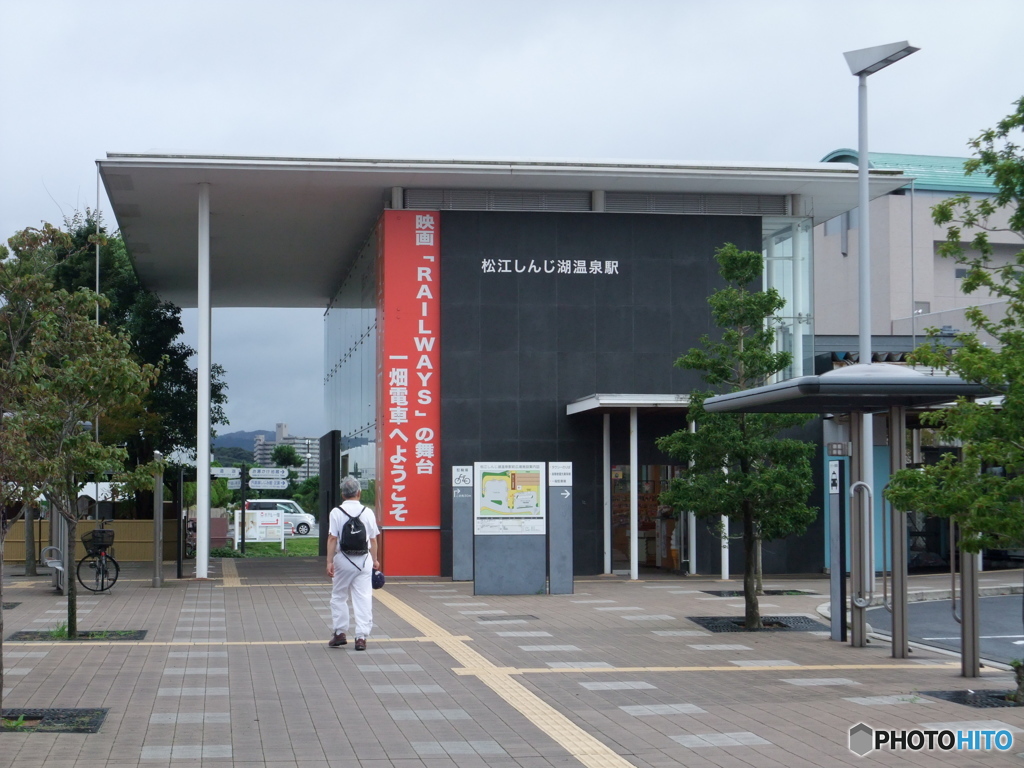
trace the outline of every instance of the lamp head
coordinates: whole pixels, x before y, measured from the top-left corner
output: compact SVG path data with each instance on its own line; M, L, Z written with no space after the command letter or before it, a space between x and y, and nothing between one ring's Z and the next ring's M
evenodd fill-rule
M856 76L873 74L895 62L912 54L920 49L910 45L907 40L885 45L845 52L844 56L852 74Z

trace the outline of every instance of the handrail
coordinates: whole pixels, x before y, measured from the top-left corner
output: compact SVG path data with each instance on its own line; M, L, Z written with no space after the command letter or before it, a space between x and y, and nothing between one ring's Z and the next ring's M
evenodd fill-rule
M864 481L857 481L849 487L849 495L852 502L858 491L862 490L867 493L867 506L862 525L863 550L866 556L865 560L861 565L861 578L863 583L859 585L854 585L861 594L866 593L866 597L851 596L851 603L860 608L865 608L869 606L873 597L873 588L864 589L871 581L867 572L868 568L873 568L874 558L874 540L870 533L872 529L871 525L873 514L873 492L869 484Z

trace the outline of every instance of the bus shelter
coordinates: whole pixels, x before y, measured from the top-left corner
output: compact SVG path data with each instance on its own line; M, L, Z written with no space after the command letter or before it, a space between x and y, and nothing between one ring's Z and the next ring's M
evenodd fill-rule
M852 503L850 525L851 645L862 648L867 642L866 611L875 592L874 513L870 484L864 481L871 473L862 460L863 418L878 413L887 413L891 473L906 467L906 410L940 407L961 398L983 397L993 394L984 387L938 371L926 372L902 366L866 363L710 398L703 405L708 412L849 414L852 449L850 498ZM892 603L886 605L893 617L892 654L895 659L909 657L907 610L907 511L892 510L890 529L892 577ZM961 556L961 582L963 605L961 628L962 669L964 677L977 677L980 670L977 573L977 559L972 556ZM833 622L845 609L845 605L836 606L837 583L845 579L844 569L835 567L840 560L835 557L831 571L833 602ZM841 523L833 516L833 530Z

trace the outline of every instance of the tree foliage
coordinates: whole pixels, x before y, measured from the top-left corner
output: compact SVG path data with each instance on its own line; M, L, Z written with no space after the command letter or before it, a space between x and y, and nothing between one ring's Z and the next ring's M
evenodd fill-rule
M271 458L275 465L279 467L300 467L304 465L304 459L299 456L294 446L289 444L279 444L274 447Z
M695 432L681 430L658 440L658 447L686 467L661 498L675 509L691 511L705 519L725 515L741 524L745 558L744 580L746 628L759 628L761 624L755 583L757 542L803 532L818 512L806 503L813 487L810 460L815 447L799 440L778 438L779 431L805 424L809 415L777 414L707 413L702 405L715 391L693 393L688 418L699 426ZM726 286L708 297L714 324L722 331L717 342L705 335L699 348L693 348L675 362L678 367L701 372L703 380L717 391L737 391L762 385L773 374L787 367L791 361L790 353L773 351L771 320L785 303L776 290L751 290L750 285L759 285L764 263L761 254L726 244L715 253Z
M101 441L126 446L132 463L149 461L157 449L167 457L176 451L194 457L197 422L197 372L189 363L196 351L179 339L183 333L180 308L162 300L140 284L123 240L118 233L108 234L99 217L87 209L85 214L77 213L64 222L69 237L54 253L53 281L57 287L73 292L81 288L95 288L96 242L100 245L100 289L107 302L100 312L101 322L113 330L128 335L134 357L140 364L161 365L161 377L141 401L112 409L101 423ZM211 424L227 424L223 408L227 398L223 367L213 365L211 384Z
M974 199L964 194L946 200L933 207L933 221L947 227L947 236L939 251L968 270L962 285L965 293L986 293L1005 302L1006 317L994 320L977 306L965 311L971 330L957 334L958 347L948 349L936 343L938 329L929 329L929 341L916 350L912 359L916 363L946 369L966 380L986 386L999 400L974 402L960 400L953 408L922 415L922 422L936 429L947 444L962 443L962 459L947 452L936 465L894 473L886 494L896 508L954 519L961 527L964 548L970 551L992 548L1015 548L1024 545L1024 249L1007 259L998 255L990 237L998 232L1024 241L1024 151L1018 142L1024 127L1024 97L1016 102L1015 111L968 143L975 155L964 164L967 174L982 173L990 177L997 190L996 196ZM996 345L986 345L985 335L995 339Z
M122 406L138 406L158 374L158 368L136 363L128 338L94 322L95 306L106 301L87 290L70 292L53 286L54 269L70 242L68 234L45 223L41 229L25 229L9 239L10 251L0 246L0 454L0 502L5 509L45 496L51 508L67 522L68 540L58 544L66 554L77 539L78 495L89 474L114 470L113 480L131 489L150 483L151 467L143 465L130 472L120 470L127 455L123 448L93 441L90 421ZM77 637L76 579L68 570L66 584L69 638Z

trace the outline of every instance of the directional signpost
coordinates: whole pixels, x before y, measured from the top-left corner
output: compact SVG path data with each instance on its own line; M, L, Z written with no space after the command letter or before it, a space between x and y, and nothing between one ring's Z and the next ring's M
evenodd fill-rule
M248 482L248 487L253 490L287 489L288 485L288 480L282 479L253 479Z
M452 466L453 518L453 572L452 577L454 581L471 581L474 577L474 560L473 479L473 465Z
M548 556L549 590L550 594L573 594L572 525L572 462L549 462L548 467L549 494L548 515Z
M237 467L210 467L210 473L212 477L221 478L230 478L228 479L240 478L241 474L241 469Z
M242 482L240 478L234 479L228 479L227 486L228 490L240 490L241 488Z
M249 477L256 479L287 479L290 471L286 468L270 468L254 467L249 470Z

